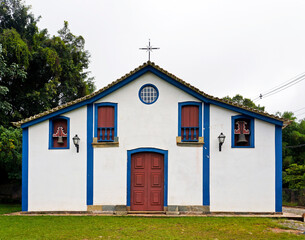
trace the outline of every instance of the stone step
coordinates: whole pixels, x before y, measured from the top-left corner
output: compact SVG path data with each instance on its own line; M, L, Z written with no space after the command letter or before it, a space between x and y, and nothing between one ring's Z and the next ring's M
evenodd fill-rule
M167 212L163 211L127 211L127 214L164 214Z

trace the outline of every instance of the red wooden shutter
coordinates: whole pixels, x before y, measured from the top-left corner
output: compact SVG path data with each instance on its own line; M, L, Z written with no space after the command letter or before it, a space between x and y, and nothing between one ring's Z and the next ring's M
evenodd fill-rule
M100 129L98 129L98 139L101 140L113 140L114 136L114 117L115 119L114 112L114 107L110 106L102 106L98 108L98 128L108 128L106 129L102 129L102 139L100 139ZM106 139L105 136L105 135L107 135ZM112 134L112 138L111 136Z
M199 107L194 105L188 105L186 106L182 106L181 113L181 136L183 140L195 140L195 137L198 141L199 133ZM191 134L190 132L191 130Z
M53 134L55 134L57 132L58 128L62 127L65 134L67 134L67 120L65 119L56 119L54 120L53 121ZM63 137L63 143L58 143L58 137L53 137L53 147L56 148L66 148L67 146L67 137Z

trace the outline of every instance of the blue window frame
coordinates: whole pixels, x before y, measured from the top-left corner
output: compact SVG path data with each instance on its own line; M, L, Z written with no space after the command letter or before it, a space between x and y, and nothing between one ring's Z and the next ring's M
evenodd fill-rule
M94 124L95 128L94 133L94 137L98 138L98 142L114 142L116 137L117 137L117 103L103 102L104 103L99 103L95 104L95 122ZM110 128L99 128L98 125L98 109L99 107L103 107L105 106L109 106L114 108L114 126ZM108 134L105 138L105 134L105 133ZM101 133L102 134L104 134L103 138L102 136ZM100 132L100 134L97 133Z
M197 102L189 101L187 102L182 102L178 103L178 136L180 136L182 142L198 142L198 138L201 137L202 137L202 104L201 102ZM183 127L182 124L182 108L185 106L198 106L198 126ZM193 137L186 137L186 135L190 135Z
M139 99L145 104L152 104L157 101L157 100L159 96L159 92L156 86L152 84L144 84L140 89L138 95L139 93Z
M58 117L51 118L49 121L49 149L69 149L70 144L70 119L68 117L60 116L56 116ZM54 124L56 120L60 120L61 119L66 120L67 126L66 132L67 136L66 138L67 144L67 146L63 147L55 147L54 145L54 141L56 141L54 137L53 138L54 130Z
M238 116L233 116L231 117L232 121L231 132L231 144L232 148L254 148L255 146L254 139L255 133L254 122L254 118L243 115L236 115ZM234 133L238 130L236 129L245 129L246 131L243 130L239 131L241 133Z

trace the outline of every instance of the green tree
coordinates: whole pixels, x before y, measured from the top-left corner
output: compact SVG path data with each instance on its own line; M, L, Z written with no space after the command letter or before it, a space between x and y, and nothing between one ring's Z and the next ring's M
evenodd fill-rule
M0 125L0 182L12 181L16 181L20 183L21 175L21 142L22 136L21 129L15 129L11 127L8 129ZM0 81L4 78L9 79L12 81L17 78L24 79L26 78L26 72L15 63L8 65L4 59L2 50L2 46L0 43ZM12 109L11 104L4 99L7 94L10 90L4 86L0 86L0 122L5 125L9 125L9 120L7 117Z
M2 46L0 43L0 82L2 78L5 78L13 80L17 78L24 79L26 76L26 72L15 63L9 65L6 63L2 54ZM9 89L8 88L4 86L0 86L0 120L1 124L8 125L9 123L7 116L9 116L9 114L12 109L12 107L10 103L5 100L5 97L9 91Z
M20 128L15 128L11 127L7 129L0 125L0 178L0 182L5 182L9 180L12 181L16 181L20 182L21 178L21 168L22 156L21 152L22 152L21 146L22 138L22 132Z
M26 71L27 78L23 78L19 76L12 78L4 75L0 80L0 86L6 87L9 91L4 96L4 100L10 104L12 108L5 122L17 121L75 99L86 95L94 91L95 87L92 78L88 78L89 72L84 71L88 68L90 54L84 49L85 41L82 36L76 36L72 34L68 27L68 23L64 21L64 27L58 32L58 36L49 36L46 29L40 30L37 27L38 20L29 12L30 8L26 6L19 0L7 0L1 1L0 8L0 43L3 47L3 56L6 63L11 64L15 63Z
M251 108L263 111L265 110L265 108L264 106L256 105L251 99L245 98L241 95L240 94L236 94L235 96L231 98L232 97L227 96L221 99L228 101L232 101L231 102L246 106Z
M277 115L290 121L289 125L283 129L282 135L283 151L283 184L284 188L288 188L294 190L299 190L305 187L305 121L304 119L299 122L297 122L293 112L286 112L282 113L278 112Z
M38 31L37 23L38 23L40 17L36 20L33 14L29 12L30 8L29 6L25 6L21 0L0 0L0 33L6 29L15 29L20 35L22 39L29 43L29 45L33 45L34 38L33 37Z
M0 0L0 7L0 123L0 165L0 182L15 180L19 180L21 176L21 130L10 127L10 122L17 121L83 96L87 95L95 90L93 78L88 78L89 74L86 70L88 67L90 55L85 49L85 41L83 37L73 35L69 29L68 22L64 22L63 28L59 31L57 36L50 36L46 29L38 29L37 24L40 18L35 18L30 11L30 7L25 5L21 0Z
M294 190L300 190L305 189L305 165L299 165L295 163L291 163L288 168L285 169L283 176L283 180L284 184L288 185L288 188Z

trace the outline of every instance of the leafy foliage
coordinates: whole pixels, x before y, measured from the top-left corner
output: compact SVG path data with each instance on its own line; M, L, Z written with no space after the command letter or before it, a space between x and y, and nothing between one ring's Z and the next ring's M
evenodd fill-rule
M295 163L291 163L285 170L283 179L284 183L288 185L289 189L298 190L304 189L305 187L305 165L299 165Z
M68 26L68 22L64 22L63 28L59 30L57 36L50 36L46 29L39 30L37 26L40 17L36 18L30 11L30 7L25 5L21 0L0 0L0 125L0 176L0 182L11 180L20 180L21 174L21 130L10 127L10 123L36 114L86 95L95 90L93 79L88 77L89 73L85 70L88 68L90 55L85 49L85 41L83 37L72 34Z
M13 180L21 180L21 171L22 153L21 155L22 150L21 146L22 138L22 133L21 129L11 127L7 129L0 125L0 169L2 181L6 178Z
M0 5L0 34L1 30L10 29L15 29L20 35L24 39L32 45L33 37L37 32L38 30L37 23L39 19L35 19L34 15L29 12L30 8L29 6L25 6L20 0L1 0Z
M284 112L283 114L277 113L278 115L291 121L291 123L287 127L283 129L283 179L284 187L294 190L299 190L305 188L305 121L304 119L299 122L297 122L294 116L293 112Z
M9 67L4 59L3 55L2 54L2 46L0 43L0 80L5 77L13 80L17 78L24 79L26 76L26 72L16 64L12 63ZM0 86L0 120L2 124L7 125L9 124L8 119L6 116L8 116L10 111L12 110L12 108L11 104L4 99L6 94L10 91L9 90L8 88L4 86Z
M231 101L231 102L246 106L251 108L259 110L264 111L265 107L264 106L256 105L251 99L245 98L241 95L240 94L236 94L235 96L231 98L232 97L227 96L221 99L229 101Z
M36 19L29 11L29 7L24 5L21 0L6 0L1 2L0 7L0 42L3 48L3 57L8 66L15 64L26 71L27 77L25 78L17 75L13 78L7 75L2 76L0 80L0 85L5 87L9 90L4 96L4 100L11 105L11 109L8 115L5 116L5 122L17 121L75 99L86 95L94 91L95 87L92 78L88 78L89 73L84 70L88 68L90 54L84 49L85 41L82 36L76 36L72 34L68 27L68 22L64 22L64 27L58 31L58 36L49 36L46 29L39 30L37 26L39 18Z

